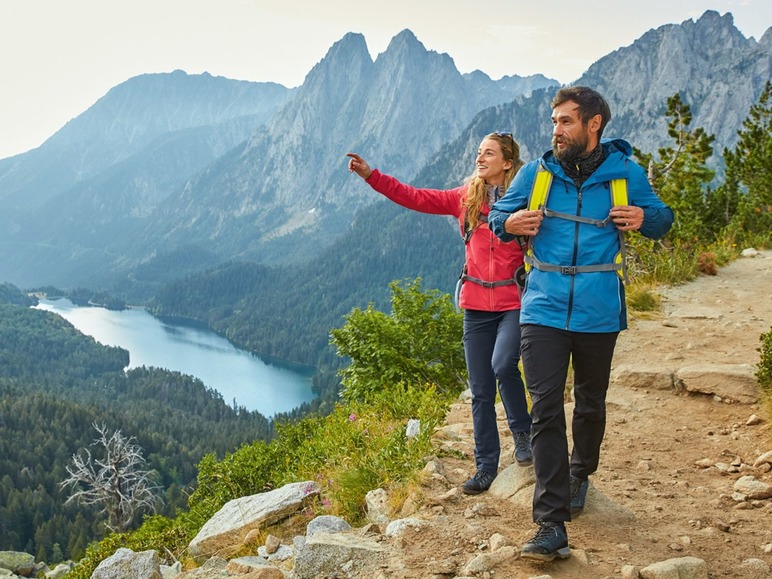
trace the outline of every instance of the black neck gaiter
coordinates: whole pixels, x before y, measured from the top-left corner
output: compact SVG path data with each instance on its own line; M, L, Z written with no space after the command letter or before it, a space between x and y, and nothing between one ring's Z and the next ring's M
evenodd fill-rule
M577 188L581 188L582 185L597 168L601 165L604 160L603 148L599 142L596 148L584 157L576 159L559 160L560 164L563 168L567 176L572 179Z

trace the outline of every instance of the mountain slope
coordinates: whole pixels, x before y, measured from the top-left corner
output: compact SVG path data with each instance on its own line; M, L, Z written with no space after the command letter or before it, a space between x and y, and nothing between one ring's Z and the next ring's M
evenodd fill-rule
M375 195L354 185L345 168L345 153L353 149L389 167L400 178L408 178L458 133L482 107L512 99L507 80L500 91L486 75L460 75L449 56L426 50L409 30L394 37L385 52L372 63L363 36L351 33L335 44L324 58L309 74L291 103L287 104L263 132L259 130L244 149L225 163L218 163L188 183L178 197L169 200L150 223L143 236L150 246L172 247L196 238L225 256L253 259L270 264L305 261L345 232L355 210L375 200Z
M27 153L0 160L0 195L4 208L35 208L52 196L134 155L164 134L196 127L217 125L241 117L256 116L252 129L267 121L279 105L287 100L292 91L274 83L253 83L214 77L208 74L190 75L178 70L172 73L148 74L137 76L113 88L87 111L69 122L39 147Z
M737 133L751 106L756 103L766 82L772 78L772 27L758 43L752 38L746 39L734 25L731 13L722 17L713 11L707 11L696 21L688 20L679 25L666 25L648 32L630 46L621 48L597 61L573 84L590 86L598 90L609 100L613 118L604 132L604 137L622 137L641 150L656 154L659 148L673 144L667 132L666 99L679 92L692 111L691 128L703 127L707 133L715 135L713 166L720 169L720 157L725 147L732 148L737 140ZM473 164L474 150L470 145L474 135L483 134L492 127L511 127L521 147L522 158L527 161L535 159L551 147L550 101L555 90L536 90L529 96L518 97L512 102L481 112L472 122L461 138L423 170L429 174L443 173L457 176Z

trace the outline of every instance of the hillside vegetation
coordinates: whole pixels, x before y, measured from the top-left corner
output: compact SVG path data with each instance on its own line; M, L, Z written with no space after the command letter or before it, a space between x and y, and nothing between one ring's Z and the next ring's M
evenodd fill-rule
M343 398L326 417L319 414L277 425L277 436L270 442L260 441L247 445L219 460L210 454L199 463L198 487L188 502L188 509L175 517L151 517L136 531L127 535L113 535L91 548L76 570L75 577L88 577L95 565L120 545L139 551L152 548L185 561L186 546L201 526L228 500L294 481L309 479L323 481L323 497L315 509L319 513L341 514L355 523L362 519L365 492L377 487L389 488L392 496L406 496L428 450L433 450L428 436L408 445L403 432L392 425L413 417L430 426L440 422L451 401L465 385L459 315L452 309L449 296L435 290L423 291L419 282L392 285L391 315L385 315L373 308L355 308L332 337L339 354L350 356L350 364L344 372ZM677 210L676 224L664 242L652 242L633 235L630 239L633 282L630 293L632 311L656 308L655 284L680 284L702 273L713 274L718 266L735 258L744 246L769 247L772 215L772 89L769 84L742 127L736 149L724 152L728 180L715 190L707 186L713 176L704 163L710 154L710 137L700 130L691 130L689 108L677 95L667 101L673 147L660 149L657 156L638 155L649 167L655 185L663 199ZM249 325L237 313L230 320L232 331L245 330ZM377 365L388 365L389 381L375 381L384 368ZM762 339L765 364L770 360L768 337ZM214 320L212 308L200 311L202 319ZM415 367L438 368L444 371L415 373ZM419 340L406 335L431 327ZM769 376L770 368L758 368L759 377Z

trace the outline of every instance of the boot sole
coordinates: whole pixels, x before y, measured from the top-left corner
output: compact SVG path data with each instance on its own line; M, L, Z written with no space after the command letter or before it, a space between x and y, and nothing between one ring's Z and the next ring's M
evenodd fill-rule
M551 562L557 558L562 559L566 559L570 557L570 547L565 547L551 553L545 554L530 552L520 552L520 559L528 559L545 562Z
M478 495L488 491L488 489L487 489L476 490L464 488L462 485L461 489L462 493L469 495Z

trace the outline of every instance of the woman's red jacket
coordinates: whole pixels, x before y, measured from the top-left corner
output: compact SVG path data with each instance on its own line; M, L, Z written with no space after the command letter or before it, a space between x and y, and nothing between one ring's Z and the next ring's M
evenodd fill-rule
M464 233L466 186L448 190L426 189L416 188L400 182L395 178L382 173L376 169L366 181L372 188L392 201L406 208L428 214L451 215L457 218L462 237ZM486 223L482 222L473 233L465 248L466 275L487 282L509 280L513 279L515 271L523 262L523 253L518 243L514 242L503 243L491 232ZM458 305L463 309L490 311L503 311L520 309L520 297L517 284L505 285L488 288L471 281L465 281L462 286ZM480 212L487 217L489 210L488 205L484 204Z

